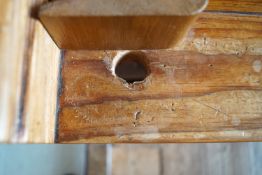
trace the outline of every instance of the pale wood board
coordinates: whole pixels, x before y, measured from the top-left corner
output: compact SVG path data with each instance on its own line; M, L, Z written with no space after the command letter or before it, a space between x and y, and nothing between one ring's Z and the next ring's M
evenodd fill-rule
M112 175L120 175L124 174L129 175L135 175L133 174L140 175L160 175L161 171L161 159L159 147L155 146L131 145L113 145L112 150Z
M109 156L108 152L107 145L103 144L104 145L95 144L91 144L93 145L88 145L87 162L87 175L109 175L107 172L108 168L110 168L110 165L108 161L107 163L107 156Z
M32 56L30 62L30 70L29 70L25 101L24 102L25 107L24 108L23 122L25 127L24 131L24 135L22 136L21 141L27 143L53 143L55 139L56 116L57 114L57 101L59 77L60 54L59 50L45 30L39 22L35 22L35 33L33 49Z
M259 175L262 170L261 162L262 156L262 143L226 143L228 144L221 143L217 144L211 143L213 144L181 144L149 145L113 145L112 150L112 175L125 174L129 175L133 174L140 175L150 174L155 175L186 175L190 174L213 175L248 175Z
M0 139L1 142L9 142L15 139L16 135L17 127L16 125L19 120L21 100L21 93L23 78L22 80L23 71L24 57L26 54L28 30L27 29L29 21L28 15L29 5L29 1L11 1L5 0L1 1L0 8L1 33L0 34L0 73L1 77L0 86Z
M229 54L240 56L247 55L262 55L262 31L262 20L261 16L257 15L226 14L220 13L212 13L202 13L194 24L186 37L173 49L178 50L183 50L194 51L208 55Z
M59 51L49 36L40 24L31 16L31 12L35 6L44 2L40 0L33 2L29 0L23 1L1 1L1 13L0 17L1 21L0 46L1 53L0 64L1 77L0 92L0 142L25 143L54 143L55 125L58 73L59 65Z

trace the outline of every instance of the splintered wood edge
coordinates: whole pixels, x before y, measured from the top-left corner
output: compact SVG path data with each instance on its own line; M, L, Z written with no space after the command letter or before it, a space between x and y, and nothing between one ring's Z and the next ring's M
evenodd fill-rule
M201 12L206 8L208 4L208 0L165 0L164 2L161 0L125 0L66 0L62 1L57 1L51 2L42 6L40 10L39 16L101 16L186 16L193 15L197 14Z

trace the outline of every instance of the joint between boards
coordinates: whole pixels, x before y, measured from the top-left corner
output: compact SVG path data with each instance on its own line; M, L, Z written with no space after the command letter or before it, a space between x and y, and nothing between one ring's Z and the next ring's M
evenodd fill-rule
M58 133L59 129L59 121L60 105L60 97L62 93L63 80L62 77L62 70L64 62L64 58L65 50L61 50L60 52L59 63L59 68L58 75L57 80L58 78L57 89L57 96L56 111L55 118L56 116L55 123L55 132L54 130L55 134L53 135L55 135L54 140L55 143L58 143L58 139L59 137Z

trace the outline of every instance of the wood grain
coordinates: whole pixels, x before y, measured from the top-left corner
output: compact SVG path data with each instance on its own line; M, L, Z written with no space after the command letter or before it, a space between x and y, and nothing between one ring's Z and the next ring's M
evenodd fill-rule
M58 142L96 143L115 142L203 142L246 141L261 141L261 100L262 96L261 91L261 55L262 21L260 16L231 14L203 13L195 23L185 39L172 50L145 51L150 67L151 74L145 83L134 86L130 89L123 85L121 81L113 76L108 67L118 52L72 51L66 51L62 73L63 89L60 99L59 129Z
M209 4L207 8L208 11L227 12L231 12L246 13L252 14L252 13L256 14L257 13L262 13L262 1L260 0L209 0Z
M160 151L159 147L155 146L131 145L122 145L118 144L120 145L113 145L112 148L112 174L115 175L121 175L123 174L130 175L134 174L139 175L161 175L161 158L159 153Z
M21 1L17 2L5 0L0 2L0 22L1 26L0 39L0 73L1 77L0 86L0 136L0 142L9 142L17 136L17 125L15 124L19 122L19 120L22 90L22 81L24 58L26 54L27 40L28 33L27 29L29 20L28 19L27 14L29 2L27 1Z
M44 1L40 0L34 1L27 0L23 1L4 1L0 2L1 13L0 18L1 29L0 36L0 72L1 76L0 87L0 142L23 143L54 143L55 116L57 93L57 80L59 64L59 50L53 43L51 39L41 25L41 24L31 17L32 10Z
M236 174L240 175L244 175L248 174L253 175L257 175L262 169L259 163L256 163L260 162L262 151L261 153L262 143L229 143L225 144L223 143L217 144L211 143L213 144L191 144L161 145L160 149L162 153L162 158L163 171L162 175L172 175L177 173L182 175L191 174L198 174L207 175L211 174L216 175L225 175L223 174L232 175Z
M109 173L110 172L106 172L110 169L108 160L109 152L107 148L110 145L105 145L91 144L93 145L88 145L87 160L87 165L86 167L87 175L108 175Z
M204 13L199 16L196 22L192 27L188 34L184 39L178 46L173 49L178 50L184 50L193 51L209 55L226 54L231 54L240 56L245 55L262 55L262 49L261 51L262 43L262 18L259 16L245 16L241 15L225 14Z
M28 79L25 93L24 110L23 116L24 134L20 139L21 142L30 143L54 143L55 137L55 133L57 110L57 99L59 78L60 58L60 52L59 50L48 34L39 22L35 22L35 32L32 51L32 56L30 60L30 68L28 74Z
M80 69L72 71L72 75L68 72L63 72L64 84L63 93L60 100L62 106L60 110L58 142L96 142L203 142L226 141L261 141L261 70L260 65L262 53L261 0L243 0L239 1L227 0L211 0L206 13L202 14L183 41L173 49L179 52L168 51L156 52L151 51L147 53L151 60L156 60L161 57L160 61L152 65L153 70L152 74L160 84L156 92L156 82L152 79L153 89L149 83L144 86L138 86L131 92L108 72L102 60L110 61L115 56L116 52L105 52L67 51L63 70ZM0 87L0 142L47 143L52 143L55 135L55 117L58 76L59 52L41 25L30 17L32 7L45 1L39 0L33 2L27 1L0 1L0 8L0 72L1 76ZM138 122L133 118L138 109L143 110ZM180 59L179 70L173 63L177 64ZM178 78L179 86L173 81ZM112 98L111 91L117 95ZM177 107L169 109L170 104ZM171 82L171 86L166 86L167 82ZM178 60L171 58L179 56ZM76 92L69 88L76 88ZM108 113L108 117L101 115ZM189 65L189 70L184 68ZM107 89L102 88L100 84ZM87 84L86 88L82 87Z
M220 55L210 56L189 52L161 51L149 51L145 52L150 64L151 74L145 83L131 90L127 88L116 78L108 70L100 55L94 58L88 56L88 52L78 52L73 55L66 53L63 69L63 91L60 101L61 108L59 118L59 142L166 142L189 141L224 141L228 139L232 141L255 140L260 140L261 136L255 136L252 132L245 135L245 130L255 130L260 131L262 122L261 109L262 72L256 72L256 63L261 63L261 57L248 55L241 57L230 55ZM167 138L161 134L177 134L182 137ZM188 139L182 133L197 133ZM79 60L78 54L87 55L84 60ZM209 133L216 132L217 138L213 138ZM137 112L141 113L137 120L135 116ZM237 135L226 138L227 134Z
M172 97L195 96L220 91L239 89L261 90L261 74L254 71L255 64L261 62L261 57L257 56L244 56L240 58L236 56L222 55L212 56L208 56L190 52L158 51L149 51L145 53L150 64L151 75L147 79L147 81L143 84L135 86L133 91L125 87L122 82L115 78L107 68L103 60L96 60L88 59L80 61L65 62L63 69L63 76L64 90L61 99L61 106L67 106L82 105L100 103L107 101L115 101L123 99L128 100L140 100L145 98L154 99L161 99L167 97L174 98ZM169 82L167 87L165 82ZM77 51L75 55L77 58Z
M91 0L87 1L81 0L70 0L68 1L56 1L48 4L42 7L39 13L40 19L43 24L59 47L63 49L71 49L108 50L117 49L121 50L126 49L134 50L139 49L163 49L172 47L178 43L184 36L198 13L204 10L207 4L207 0L196 0L198 1L186 0L182 1L178 0L169 0L164 3L159 0L144 1L136 0L132 1L124 0L107 0L99 1Z
M236 175L234 174L243 175L249 174L252 175L258 175L262 168L260 163L262 152L262 143L210 143L208 144L161 144L155 145L141 144L132 145L124 144L113 145L112 148L112 174L116 175L120 173L130 175L134 174L139 175L151 174L154 175L186 175L190 174L213 175Z
M83 1L60 1L46 5L40 13L41 20L59 47L67 49L89 49L93 50L102 49L152 49L171 48L177 45L181 41L190 25L192 25L193 18L185 17L181 16L185 11L187 15L190 8L196 9L204 6L204 1L194 2L195 6L186 7L190 1L171 1L163 3L159 1L162 4L173 3L177 5L169 5L163 6L163 11L159 10L155 12L154 7L162 9L161 5L153 6L159 2L155 1L146 7L134 8L129 8L135 6L121 1L117 2L119 6L112 6L111 1L105 1L107 5L96 4L96 1ZM262 11L262 4L260 0L211 0L207 9L210 12L248 14L259 15ZM145 14L154 14L154 18L145 17ZM172 15L180 14L180 18L171 16ZM71 8L74 5L78 10ZM132 17L134 14L140 18ZM126 14L130 17L122 17ZM141 5L147 4L143 2ZM115 17L110 17L111 14ZM155 30L149 30L153 28Z

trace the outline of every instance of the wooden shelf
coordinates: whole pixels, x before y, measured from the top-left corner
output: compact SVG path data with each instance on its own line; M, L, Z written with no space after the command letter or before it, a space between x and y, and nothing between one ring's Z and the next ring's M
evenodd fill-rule
M84 0L70 0L68 1L57 1L46 4L40 9L39 16L41 21L59 47L63 49L68 49L109 50L115 49L122 50L149 49L163 49L170 48L177 44L185 35L197 14L204 10L207 5L207 0L166 0L164 3L160 0L100 0L101 1L93 0L86 1Z

